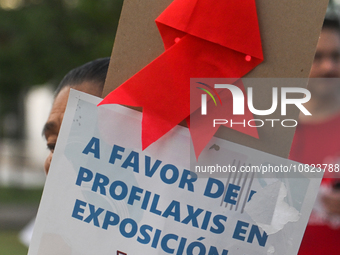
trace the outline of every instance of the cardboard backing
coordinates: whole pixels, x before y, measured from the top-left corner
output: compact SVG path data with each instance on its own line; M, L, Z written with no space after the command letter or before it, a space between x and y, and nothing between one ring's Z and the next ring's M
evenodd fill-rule
M314 56L316 46L329 0L256 0L257 9L264 56L264 62L244 77L249 78L305 78L303 79L292 79L292 84L282 84L282 86L307 87L307 80ZM157 57L164 52L162 40L154 21L161 12L170 4L173 0L124 0L121 16L113 49L108 73L102 96L104 97L132 76ZM258 129L260 139L253 138L225 127L220 128L216 136L233 142L286 158L288 156L295 129L283 127L279 125L272 127L268 125ZM270 107L272 100L270 85L261 83L254 88L254 106L258 109L269 109L265 106ZM299 110L295 107L289 111L288 115L283 119L298 119ZM253 116L260 119L271 118L283 118L277 110L272 116ZM245 87L250 86L246 82Z

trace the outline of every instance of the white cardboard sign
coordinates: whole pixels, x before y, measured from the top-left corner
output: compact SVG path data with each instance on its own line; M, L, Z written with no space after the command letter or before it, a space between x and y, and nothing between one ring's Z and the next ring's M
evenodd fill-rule
M197 168L190 165L190 137L187 129L179 126L142 152L141 145L141 113L116 105L96 106L102 99L72 90L39 209L29 255L91 255L95 254L108 255L164 254L189 255L227 255L296 254L317 192L320 178L308 178L299 173L299 178L268 176L261 173L231 172L221 176L214 173L202 176L194 171L205 171L200 166L201 162L195 162ZM226 164L237 167L255 165L270 166L291 165L291 161L274 156L223 140L214 138L201 155L200 160L205 163L210 162L214 166ZM217 145L219 150L210 149Z

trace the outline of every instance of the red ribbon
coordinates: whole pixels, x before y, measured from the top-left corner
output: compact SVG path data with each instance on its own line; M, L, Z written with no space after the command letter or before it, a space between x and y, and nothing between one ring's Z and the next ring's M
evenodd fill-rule
M255 4L254 0L176 0L155 20L163 40L165 48L165 52L103 99L100 104L120 104L139 107L143 107L142 134L142 144L143 150L161 137L196 110L199 106L190 109L190 78L206 78L223 77L238 78L243 76L263 61L262 49ZM201 127L195 131L190 128L197 157L216 131L210 128L211 122L207 127ZM243 128L238 131L257 137L257 132L250 128ZM198 134L202 128L205 132ZM245 113L249 118L249 111ZM238 86L244 90L243 85Z

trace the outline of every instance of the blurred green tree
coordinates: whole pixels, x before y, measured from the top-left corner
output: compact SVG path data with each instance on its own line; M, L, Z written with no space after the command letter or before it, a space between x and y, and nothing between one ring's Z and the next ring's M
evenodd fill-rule
M17 116L21 114L20 103L22 99L22 91L31 86L48 82L56 85L69 70L90 60L111 55L112 48L123 0L0 0L0 127L4 117L9 112L14 112ZM0 128L0 137L4 135ZM14 136L20 136L20 130Z

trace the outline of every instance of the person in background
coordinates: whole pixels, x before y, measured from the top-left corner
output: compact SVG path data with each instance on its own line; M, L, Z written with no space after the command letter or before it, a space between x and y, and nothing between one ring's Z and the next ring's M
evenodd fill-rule
M43 134L46 140L47 146L50 152L45 162L44 168L46 174L48 173L52 157L65 111L68 98L71 88L96 96L100 97L102 93L110 60L110 58L106 58L96 59L72 70L63 78L55 92L55 97L49 117L43 129Z
M48 119L43 129L43 134L46 140L48 148L50 152L45 162L44 169L47 176L48 173L54 150L63 118L65 112L69 94L71 88L96 96L100 97L102 93L110 60L110 58L108 57L94 60L72 70L63 78L55 92L55 97L50 114L49 113ZM32 219L30 223L20 232L19 237L24 244L28 246L32 237L35 219Z
M340 49L340 27L338 19L330 19L326 18L324 22L310 74L310 80L307 88L308 88L312 95L311 100L303 105L310 111L312 115L308 116L301 114L299 120L294 137L290 154L290 159L306 164L327 164L335 169L340 162ZM334 178L331 173L326 170L321 185L318 196L308 223L299 251L299 255L324 254L338 254L340 247L339 243L340 237L340 179Z

